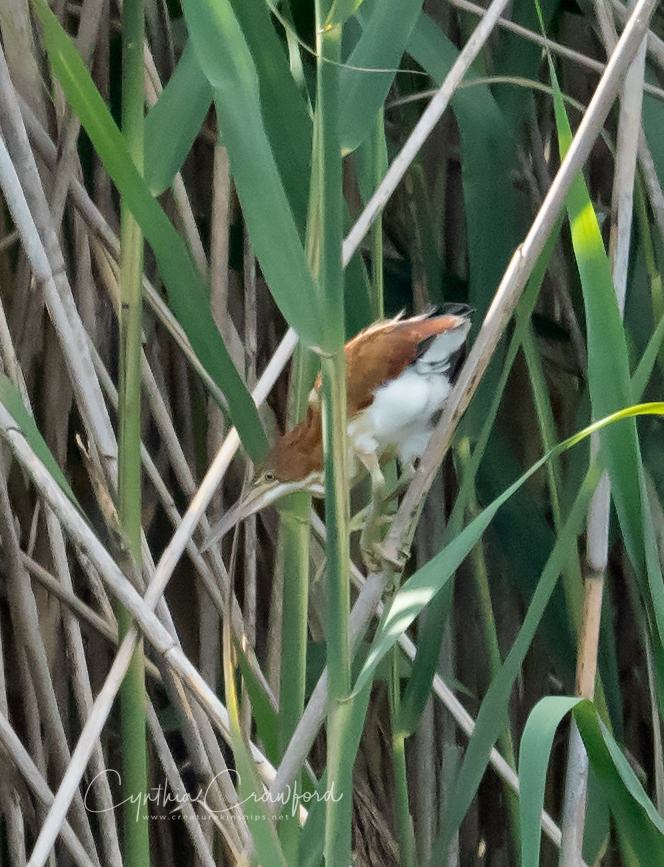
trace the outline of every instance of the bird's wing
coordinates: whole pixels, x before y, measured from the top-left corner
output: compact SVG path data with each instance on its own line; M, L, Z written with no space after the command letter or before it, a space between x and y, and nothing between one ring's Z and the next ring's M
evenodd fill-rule
M375 390L385 383L397 377L409 366L429 350L436 337L459 323L457 315L444 315L425 319L418 317L403 321L392 321L374 326L348 343L346 348L348 413L351 417L372 403Z

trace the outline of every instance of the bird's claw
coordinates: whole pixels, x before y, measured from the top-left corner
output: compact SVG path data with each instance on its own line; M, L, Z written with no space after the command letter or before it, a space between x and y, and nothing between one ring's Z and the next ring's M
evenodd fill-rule
M373 573L378 572L387 567L396 575L400 575L403 571L408 560L410 552L405 547L397 550L383 542L377 541L368 546L361 543L362 559L369 573Z
M385 539L381 539L379 533L380 526L387 521L391 521L391 516L370 515L360 539L360 547L363 561L369 573L377 572L386 567L398 575L402 573L410 554L409 548L405 546L397 548Z
M385 523L386 516L382 515L377 509L377 505L374 501L367 509L363 510L365 521L360 540L360 548L363 560L369 572L379 571L381 563L380 559L375 556L376 549L381 540L381 525Z
M408 548L404 546L399 548L384 542L379 542L374 547L374 552L380 559L381 563L387 565L391 570L397 574L402 573L409 558L410 552Z
M361 548L362 558L368 574L379 572L382 566L382 561L379 554L377 553L378 543L373 545L371 549L367 548Z
M353 515L349 524L349 532L353 533L361 530L364 531L369 523L374 522L376 527L391 522L393 515L374 515L372 503Z

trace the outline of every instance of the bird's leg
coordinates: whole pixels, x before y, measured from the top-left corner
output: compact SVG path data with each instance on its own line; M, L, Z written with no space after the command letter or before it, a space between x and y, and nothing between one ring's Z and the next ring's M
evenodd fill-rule
M372 501L367 510L367 519L360 538L360 546L364 562L370 571L376 571L380 565L380 559L376 554L376 549L381 537L380 529L383 522L382 511L386 495L386 484L377 455L373 453L360 455L360 459L370 474L372 491Z

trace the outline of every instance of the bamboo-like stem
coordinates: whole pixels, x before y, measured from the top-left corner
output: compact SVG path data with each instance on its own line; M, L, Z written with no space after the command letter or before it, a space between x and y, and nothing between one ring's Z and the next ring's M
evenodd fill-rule
M243 259L245 326L246 383L249 389L253 389L256 380L257 330L257 294L256 263L248 233L245 230ZM247 647L250 651L254 649L256 644L257 590L257 515L251 515L244 523L244 568L243 581L244 603L244 624ZM241 717L243 730L248 740L251 733L251 704L244 683L241 694ZM253 472L253 465L250 461L247 468Z
M278 741L279 755L283 755L305 706L309 593L310 535L309 515L311 510L311 495L302 491L289 497L281 512L278 543L283 577L282 583L279 694L279 732ZM296 350L292 365L289 392L289 425L294 426L303 416L314 373L312 352L300 344ZM280 825L279 832L283 850L288 863L296 863L298 858L300 830L296 822L285 822ZM314 240L309 234L307 246L308 259L311 265Z
M140 404L141 370L143 239L137 222L123 200L121 219L122 246L120 292L120 349L118 471L118 510L123 542L127 548L128 560L139 573L141 568L141 459ZM124 858L129 867L149 866L150 858L147 811L135 809L136 800L147 791L147 764L145 702L145 666L142 640L139 640L121 688L121 721L123 748L122 782L124 802ZM143 170L143 112L144 100L143 77L144 10L142 0L125 0L123 7L123 87L122 126L128 149L139 172ZM133 624L129 612L120 605L117 615L120 641L124 639Z
M326 867L348 867L351 849L351 816L352 766L343 754L344 733L348 718L348 707L343 704L350 691L350 648L348 628L350 597L348 574L349 550L349 512L347 435L346 370L344 347L344 319L343 276L341 256L343 183L339 134L339 65L341 54L341 26L325 23L332 4L323 0L316 0L317 55L317 92L309 232L315 232L312 256L313 271L321 291L326 320L324 355L321 364L322 388L322 411L327 537L327 588L326 637L329 684L327 719L327 787L338 794L327 801L324 851Z

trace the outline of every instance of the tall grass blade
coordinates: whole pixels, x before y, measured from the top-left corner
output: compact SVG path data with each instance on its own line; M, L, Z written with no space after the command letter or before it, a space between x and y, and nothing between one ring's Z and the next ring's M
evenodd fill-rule
M559 724L566 714L572 711L584 741L591 765L607 799L619 829L642 863L652 863L664 858L664 823L614 739L601 720L593 703L579 698L559 697L546 697L539 702L529 716L522 738L519 761L521 794L522 844L522 867L536 867L539 863L539 853L541 833L540 818L544 800L547 767L554 735Z
M578 176L572 184L567 200L573 245L583 293L586 316L588 351L588 380L593 416L598 419L632 402L628 355L623 326L614 291L610 265L604 247L596 215L582 176ZM640 458L635 421L623 425L611 426L601 432L601 442L612 484L612 494L630 558L638 574L644 567L641 501L638 484L638 470ZM551 65L554 88L554 103L561 157L565 156L573 139L561 94Z
M189 41L184 50L176 68L157 101L145 119L145 181L153 195L159 195L172 185L175 176L180 170L202 125L213 99L213 91L197 60L193 47Z
M340 73L340 91L342 98L340 117L340 135L342 152L347 153L356 149L369 135L376 117L386 98L393 81L410 33L420 13L421 0L366 0L357 14L363 28L362 34Z
M214 89L221 139L228 152L232 172L253 248L275 300L286 319L307 346L326 348L323 309L320 293L310 274L296 223L264 124L258 75L255 64L244 36L228 0L213 0L208 4L185 0L183 7L190 35L200 64Z
M290 71L285 51L272 23L266 3L247 3L242 0L230 0L255 65L260 95L260 105L266 134L278 168L282 183L301 237L305 236L308 208L313 126L309 108Z

